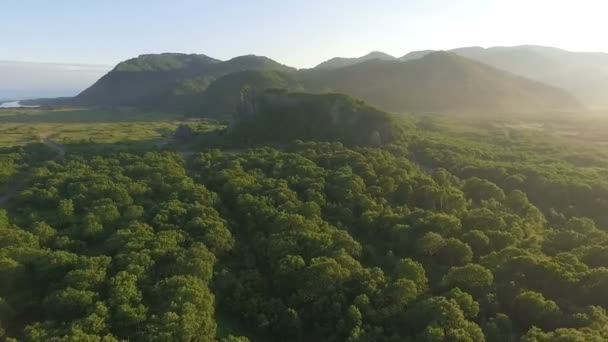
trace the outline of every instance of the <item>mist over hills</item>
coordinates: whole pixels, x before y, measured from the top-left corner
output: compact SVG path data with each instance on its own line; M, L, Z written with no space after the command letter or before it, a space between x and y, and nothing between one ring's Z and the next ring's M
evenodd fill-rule
M421 58L407 61L387 61L373 60L360 63L351 66L322 72L312 72L302 75L301 79L306 89L320 89L345 93L360 98L384 109L395 111L531 111L549 109L570 109L580 107L580 103L565 91L517 76L448 52L433 52Z
M588 107L593 108L608 108L608 54L599 52L573 52L551 47L528 45L521 46L484 48L480 47L467 47L454 49L449 51L461 56L484 63L499 69L503 70L534 80L567 90L574 95ZM435 50L413 51L398 59L404 61L422 58Z
M479 61L504 70L552 85L568 90L583 102L590 107L608 108L608 54L602 53L571 52L554 48L538 46L518 46L516 47L498 47L486 49L473 47L453 50L453 52L465 57Z
M376 51L358 58L333 58L313 68L298 70L263 56L247 55L224 61L200 54L167 53L142 55L122 62L73 99L59 102L89 105L134 106L173 110L186 110L197 115L232 115L243 86L258 89L278 88L315 93L337 92L360 98L382 109L401 112L408 111L486 111L521 112L608 107L608 53L578 53L536 46L484 48L475 47L455 49L449 52L415 51L398 58Z

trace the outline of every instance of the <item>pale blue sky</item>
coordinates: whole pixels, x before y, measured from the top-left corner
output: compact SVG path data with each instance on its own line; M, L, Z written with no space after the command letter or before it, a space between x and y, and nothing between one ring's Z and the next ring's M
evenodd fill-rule
M604 17L608 10L605 0L562 1L558 0L381 0L369 1L349 0L259 0L255 1L205 0L2 0L0 4L1 60L99 64L112 65L122 60L144 53L167 52L203 53L216 58L225 59L249 53L268 56L280 62L297 67L311 67L333 56L359 56L376 49L399 57L412 50L451 48L476 45L482 46L536 44L581 51L608 51L608 22Z

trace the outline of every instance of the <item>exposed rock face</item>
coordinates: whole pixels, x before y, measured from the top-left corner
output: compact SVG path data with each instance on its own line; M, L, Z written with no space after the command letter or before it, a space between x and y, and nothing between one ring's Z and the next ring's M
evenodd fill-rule
M246 121L252 119L255 115L257 111L257 93L255 90L248 87L242 88L240 101L237 108L237 112L236 121Z
M240 100L237 106L235 114L232 120L227 129L228 133L234 132L237 127L239 126L253 121L256 114L258 110L257 107L257 94L255 90L248 87L244 87L241 91Z
M241 98L234 119L229 128L229 132L246 140L267 140L290 141L296 139L309 140L340 141L349 144L378 146L392 142L395 138L395 126L387 113L378 110L368 105L363 102L341 94L316 94L290 93L285 90L277 89L272 89L261 92L257 92L245 86L241 93Z
M371 134L369 141L369 145L372 146L376 147L382 145L382 138L380 133L378 130L374 130Z

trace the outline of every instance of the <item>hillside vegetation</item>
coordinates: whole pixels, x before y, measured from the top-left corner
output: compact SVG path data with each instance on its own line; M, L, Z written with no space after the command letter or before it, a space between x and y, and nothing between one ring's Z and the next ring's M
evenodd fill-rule
M580 52L572 52L550 47L527 45L522 46L482 48L478 47L468 47L454 49L450 51L463 57L478 61L499 69L553 86L567 90L584 103L587 107L599 109L608 108L608 54L604 53ZM419 59L435 51L430 50L410 52L399 60L408 60Z
M557 109L563 110L580 108L581 104L572 96L565 91L507 73L447 52L437 52L426 55L422 58L408 61L369 61L342 68L324 71L314 70L303 72L300 76L300 81L307 89L319 91L335 91L357 97L386 110L397 111L441 111L445 112L470 111L489 111L518 112Z
M295 70L264 57L252 55L237 57L227 61L220 61L204 55L192 55L168 53L157 55L145 55L120 63L111 71L90 87L74 98L75 103L91 105L114 105L151 107L166 106L175 101L174 97L182 95L201 94L216 78L235 72L246 70L275 70L286 71Z
M249 70L229 74L218 79L214 82L201 94L180 97L178 101L182 104L190 114L198 116L217 117L225 117L230 118L235 115L244 89L257 92L262 92L267 89L282 89L295 91L303 89L298 81L294 79L293 75L288 73L271 70Z
M451 53L422 51L409 54L399 59L377 52L358 58L335 58L314 68L299 71L264 57L249 55L222 61L203 55L167 54L145 55L120 63L110 72L75 98L54 100L42 99L28 102L28 104L136 107L148 109L185 112L191 115L209 117L229 117L233 115L238 102L241 89L247 87L259 90L278 88L316 93L343 93L363 100L383 110L402 112L461 112L465 111L514 112L526 112L552 110L578 110L583 106L575 97L563 90L497 69Z
M355 58L350 58L336 57L322 63L316 66L315 69L333 69L340 68L360 63L365 61L374 60L393 60L396 58L389 55L378 51L374 51L364 56Z

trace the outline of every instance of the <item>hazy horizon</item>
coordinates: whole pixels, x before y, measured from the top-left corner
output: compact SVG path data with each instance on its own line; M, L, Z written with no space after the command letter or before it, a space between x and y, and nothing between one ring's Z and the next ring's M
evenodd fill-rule
M6 60L0 60L0 101L8 101L38 98L66 97L75 96L93 84L100 78L115 67L120 61L112 65L77 63L70 63L58 61L47 62ZM602 51L571 51L558 46L547 46L532 44L519 44L511 46L488 46L474 45L466 47L480 47L485 49L494 48L508 48L528 46L539 46L558 49L570 52L580 52L599 53L608 54ZM358 58L373 52L388 53L379 49L374 49L357 55L340 54L316 62L312 65L307 67L311 68L333 58ZM228 60L237 56L232 56L225 58L220 58L201 51L186 52L174 51L161 51L160 53L180 53L203 54L216 59ZM418 50L406 51L396 54L388 54L396 58L402 57L412 52L427 50L438 51L443 50L448 51L453 49L441 49L426 48ZM265 56L288 66L298 67L283 61L278 60L272 55ZM145 53L139 53L124 59L134 58ZM463 48L466 46L452 48L454 49Z
M48 63L17 61L0 61L0 101L7 100L20 100L39 97L52 97L73 96L92 84L111 69L111 66L99 65L72 64L60 63Z
M0 59L50 63L114 65L123 60L141 54L167 52L202 53L223 60L246 54L269 56L282 63L299 68L309 68L333 57L359 56L375 50L399 57L407 52L428 49L445 50L468 46L511 46L527 44L557 47L571 51L589 52L608 51L608 44L602 35L608 31L608 24L602 17L608 5L596 0L580 0L575 7L569 1L502 1L465 0L455 3L447 0L417 1L382 1L372 4L341 0L329 3L317 0L292 5L272 0L255 3L229 1L225 3L185 0L170 4L140 1L120 2L120 7L108 6L108 2L93 2L84 7L74 0L62 0L46 3L27 0L4 4L0 29L11 34L4 38L6 46L10 46Z
M232 1L223 2L184 0L171 3L137 0L126 2L113 1L89 2L86 7L76 0L61 0L50 2L23 0L3 4L0 31L9 33L3 37L3 51L0 57L4 66L0 73L0 100L39 97L72 96L85 89L119 62L144 54L170 52L203 54L222 60L248 54L266 56L280 63L301 69L313 67L334 57L360 57L372 51L380 51L399 58L409 52L431 49L442 50L475 46L483 47L533 45L548 46L576 52L608 52L608 43L602 35L608 31L608 24L603 17L608 5L598 0L581 0L574 5L568 1L537 0L533 2L522 0L466 0L455 2L446 0L408 1L385 0L373 3L339 0L329 2L318 0L289 4L276 0L256 2Z

